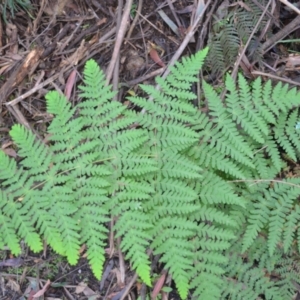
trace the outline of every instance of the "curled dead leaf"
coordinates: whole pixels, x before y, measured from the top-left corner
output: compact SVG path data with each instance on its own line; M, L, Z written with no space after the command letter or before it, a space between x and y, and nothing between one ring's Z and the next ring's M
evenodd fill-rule
M159 56L157 52L154 48L152 48L149 53L150 56L155 63L162 67L165 67L166 66Z

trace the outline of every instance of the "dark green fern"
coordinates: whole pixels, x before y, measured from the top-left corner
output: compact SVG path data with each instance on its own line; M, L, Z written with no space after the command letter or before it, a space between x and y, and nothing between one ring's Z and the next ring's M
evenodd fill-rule
M219 19L216 15L212 20L212 29L209 34L208 45L211 48L207 58L206 65L211 71L214 74L223 75L224 71L235 63L237 59L239 51L245 46L258 21L261 16L262 12L261 8L251 0L244 0L241 4L234 1L230 1L232 5L228 3L223 10L225 12L223 17ZM268 17L265 16L261 21L255 35L251 40L246 52L247 57L250 61L255 60L261 63L262 59L262 54L261 43L259 39L260 32L263 31L268 21ZM268 2L267 0L258 0L262 7L266 6ZM224 1L220 1L220 8L222 5Z
M0 2L0 6L2 13L3 18L6 24L7 22L7 10L9 10L13 19L15 16L16 11L20 9L24 9L28 14L32 6L31 2L28 0L1 0Z

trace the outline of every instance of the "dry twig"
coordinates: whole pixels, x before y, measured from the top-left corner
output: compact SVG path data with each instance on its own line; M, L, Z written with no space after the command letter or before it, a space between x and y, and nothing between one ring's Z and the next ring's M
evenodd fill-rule
M108 85L112 77L115 66L120 50L121 44L122 44L125 33L126 32L128 19L132 5L133 0L127 0L124 10L123 16L121 21L119 33L118 31L117 35L115 45L110 63L106 72L106 84Z

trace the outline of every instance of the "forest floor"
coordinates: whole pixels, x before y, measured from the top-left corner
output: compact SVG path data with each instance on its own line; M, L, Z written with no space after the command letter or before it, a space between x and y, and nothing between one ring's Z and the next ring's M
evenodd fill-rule
M236 10L252 11L251 7L255 5L264 18L264 26L251 29L250 37L241 41L235 61L225 62L224 72L215 72L213 65L207 64L205 72L199 74L214 85L220 85L225 71L230 71L233 75L240 70L250 81L261 74L264 79L271 78L274 82L282 81L299 87L300 45L300 11L292 3L297 1L277 1L251 0L247 1L189 0L124 1L120 0L93 1L85 0L31 0L31 6L25 9L18 5L14 11L9 5L5 8L5 3L19 3L23 1L1 0L0 5L0 143L2 150L12 157L17 157L17 153L8 134L12 124L21 123L43 139L51 116L46 112L44 95L51 90L57 90L65 94L72 103L78 102L77 87L81 82L83 66L88 59L94 58L105 72L108 80L118 92L118 101L125 102L128 95L139 92L138 83L153 83L155 77L164 73L168 67L183 56L193 54L212 42L215 28L215 22L233 17ZM136 299L140 297L146 300L146 295L152 292L139 282L127 262L116 252L107 257L104 267L104 275L100 281L95 279L86 260L84 244L81 250L81 258L77 266L70 266L65 259L56 255L45 245L44 253L38 254L31 253L25 246L21 257L13 257L8 250L0 250L0 299L32 299L37 292L41 295L36 299ZM167 277L165 285L169 286L168 293L159 290L161 299L179 299L171 279ZM153 271L158 281L165 273L153 258ZM252 55L259 48L259 58ZM283 43L283 38L291 41ZM270 3L268 10L263 10ZM253 41L257 42L253 49Z

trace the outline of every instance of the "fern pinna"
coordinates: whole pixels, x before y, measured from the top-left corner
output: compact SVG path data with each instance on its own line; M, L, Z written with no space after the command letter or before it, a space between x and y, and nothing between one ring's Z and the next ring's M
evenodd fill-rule
M71 264L77 263L80 245L87 244L87 257L97 278L101 277L108 235L107 224L111 217L115 220L114 231L121 240L121 249L145 284L152 285L149 250L156 256L172 276L182 299L256 299L262 295L267 299L289 299L294 290L293 282L299 282L297 262L300 250L299 211L300 179L287 169L296 164L299 156L299 132L294 128L299 119L298 108L300 101L298 91L279 84L273 88L270 82L263 84L259 78L250 87L240 74L237 85L228 74L225 83L227 92L224 101L208 83L202 82L207 108L192 105L195 96L190 90L191 84L197 81L197 75L207 53L207 48L175 65L166 80L156 78L157 87L141 85L143 92L149 95L150 101L145 97L129 97L133 110L112 99L114 95L110 86L105 86L104 74L93 60L87 62L84 72L84 85L80 86L82 100L75 108L58 92L50 92L47 96L47 110L55 116L48 128L49 141L46 145L19 124L12 127L11 136L18 149L19 163L0 152L0 178L1 182L0 203L0 246L8 246L14 255L19 255L21 238L35 252L41 251L43 239L58 253L66 256ZM280 175L286 179L276 179Z

